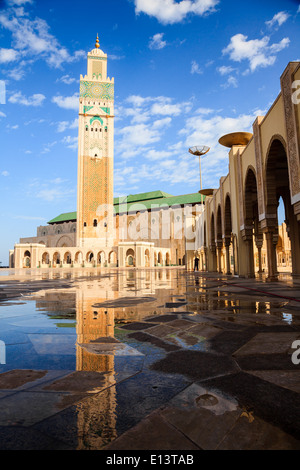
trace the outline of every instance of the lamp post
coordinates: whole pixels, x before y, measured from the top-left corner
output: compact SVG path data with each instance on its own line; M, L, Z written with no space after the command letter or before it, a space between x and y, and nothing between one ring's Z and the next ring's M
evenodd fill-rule
M201 164L201 156L205 155L210 149L211 148L203 145L198 145L200 146L196 146L189 148L189 153L193 154L191 155L199 156L199 162L200 180L200 191L202 191L202 183ZM201 193L201 205L203 202L203 197Z

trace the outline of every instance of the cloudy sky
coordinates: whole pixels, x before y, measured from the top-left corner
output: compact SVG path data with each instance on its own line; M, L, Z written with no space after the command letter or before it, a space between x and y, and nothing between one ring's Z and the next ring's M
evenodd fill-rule
M77 160L77 129L79 76L86 73L86 53L94 47L96 34L99 34L101 49L108 54L108 77L115 77L115 172L114 191L116 196L160 189L174 195L196 192L200 186L198 161L187 152L189 147L202 144L210 146L210 151L202 161L203 188L218 187L220 178L228 173L227 150L218 144L219 137L231 131L250 131L256 115L264 115L280 91L280 76L289 61L299 60L299 30L300 10L298 1L283 0L240 2L229 0L99 0L92 2L57 0L0 0L0 123L1 129L0 170L0 260L4 266L8 261L8 250L22 237L35 235L36 228L61 213L76 210Z

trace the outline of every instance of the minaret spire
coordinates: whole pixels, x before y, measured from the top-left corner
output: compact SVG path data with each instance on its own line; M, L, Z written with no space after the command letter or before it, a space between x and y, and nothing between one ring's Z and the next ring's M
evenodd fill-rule
M95 46L97 49L100 48L99 40L98 36L98 32L97 34L96 42Z

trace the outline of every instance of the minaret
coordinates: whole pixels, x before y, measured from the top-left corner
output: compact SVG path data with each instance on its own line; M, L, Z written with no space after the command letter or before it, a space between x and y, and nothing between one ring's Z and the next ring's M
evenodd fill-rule
M107 55L100 48L98 34L97 36L95 48L87 54L87 75L80 77L79 118L78 161L77 223L77 246L108 246L113 244L112 236L113 230L113 183L114 131L114 79L107 78Z

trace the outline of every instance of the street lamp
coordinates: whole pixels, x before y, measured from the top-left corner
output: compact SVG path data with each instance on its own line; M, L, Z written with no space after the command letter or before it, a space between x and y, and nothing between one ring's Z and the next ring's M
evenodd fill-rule
M189 153L193 154L191 155L199 156L199 162L200 180L200 191L202 191L202 184L201 165L201 156L205 155L210 149L211 148L203 145L199 145L201 146L196 146L189 148ZM201 205L203 202L203 197L201 193Z

